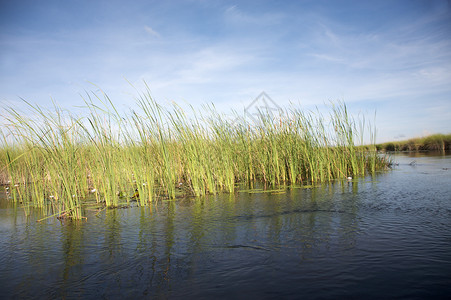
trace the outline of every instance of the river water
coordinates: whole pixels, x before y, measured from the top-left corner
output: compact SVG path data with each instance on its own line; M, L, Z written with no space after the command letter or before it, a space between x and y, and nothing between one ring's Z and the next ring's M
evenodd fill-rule
M0 207L0 299L134 299L151 298L190 299L244 298L263 299L281 298L290 299L445 299L451 297L451 156L405 155L392 156L398 165L388 172L366 177L308 188L292 188L283 193L250 193L245 191L229 194L162 202L150 207L136 207L101 211L96 217L95 212L87 212L87 222L61 222L53 218L39 223L35 221L43 216L32 210L31 217L25 217L24 210L2 201Z

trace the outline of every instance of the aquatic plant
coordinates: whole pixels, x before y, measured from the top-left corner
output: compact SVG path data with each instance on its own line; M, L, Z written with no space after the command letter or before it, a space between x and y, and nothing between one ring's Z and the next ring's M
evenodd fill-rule
M333 104L329 116L325 117L318 112L304 112L298 108L292 107L275 116L261 112L256 120L249 120L240 115L233 121L216 111L213 106L206 106L201 113L192 108L188 114L176 104L169 108L164 108L153 100L148 89L136 99L137 109L123 115L118 112L107 95L87 94L84 100L88 114L80 118L54 105L54 111L44 111L39 107L28 104L33 119L9 107L3 116L2 143L0 148L1 178L10 187L12 201L42 206L50 205L54 213L80 219L83 202L94 197L97 204L115 208L125 202L136 201L140 205L146 205L160 198L175 198L179 195L191 195L198 196L223 192L233 193L237 182L251 183L261 181L274 186L302 184L313 184L375 172L388 167L386 158L377 154L373 145L368 148L356 147L355 141L361 140L366 123L362 121L358 124L348 113L345 103ZM375 131L369 125L371 140L375 140Z

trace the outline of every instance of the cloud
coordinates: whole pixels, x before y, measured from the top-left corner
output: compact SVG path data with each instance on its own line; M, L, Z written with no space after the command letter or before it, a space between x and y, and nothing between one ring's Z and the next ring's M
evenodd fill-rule
M148 26L144 26L145 31L151 35L152 36L156 37L160 37L160 34L150 27Z
M255 25L267 27L272 26L281 22L284 18L284 14L275 12L262 12L252 11L252 13L239 8L237 5L233 5L226 8L224 12L224 18L227 23L232 24L237 26L250 25Z
M237 5L232 5L234 6L231 6L226 9L224 14L226 19L227 20L231 22L236 22L240 23L244 22L248 23L252 23L258 21L253 17L249 15L244 14L240 9L238 9Z
M324 60L325 61L337 63L342 63L346 62L345 59L328 54L314 53L310 54L307 55L309 55L320 60Z
M5 32L0 39L0 91L0 101L20 96L32 101L48 102L50 93L57 100L71 104L82 102L77 93L93 89L89 82L93 82L106 91L113 101L133 105L133 91L124 78L135 84L139 91L143 91L142 79L146 81L157 101L187 101L195 105L214 101L217 108L243 108L261 92L265 91L282 106L288 106L290 101L303 105L321 105L329 100L341 99L354 106L372 109L396 102L401 103L396 110L405 120L417 110L425 114L427 105L434 121L450 117L443 112L450 106L443 102L437 107L438 97L447 102L451 93L451 41L449 37L449 9L445 14L438 8L435 14L421 11L412 14L412 8L405 14L393 13L391 5L379 4L393 14L384 15L375 13L372 5L366 20L367 4L354 9L357 14L344 16L331 6L290 3L286 6L271 4L240 3L230 7L228 2L192 2L181 9L179 3L131 7L133 14L118 13L119 22L114 18L100 16L91 19L92 23L74 23L64 28L47 26L40 31L26 30ZM393 109L380 110L388 116L385 130L401 117L391 115ZM426 102L409 109L403 107L412 100ZM405 128L400 128L398 133L411 134L406 122ZM152 24L140 23L142 19L152 20ZM404 12L404 6L397 11Z

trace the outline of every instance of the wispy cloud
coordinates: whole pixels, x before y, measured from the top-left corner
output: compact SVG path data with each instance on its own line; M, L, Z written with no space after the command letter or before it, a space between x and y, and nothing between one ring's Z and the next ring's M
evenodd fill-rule
M150 27L148 26L144 26L145 31L152 36L156 37L160 37L160 34L156 31Z
M451 37L451 12L448 4L427 10L410 2L395 3L381 2L375 5L362 2L348 7L332 3L326 6L318 2L293 2L276 5L272 2L251 3L244 1L231 6L229 2L219 0L214 2L203 1L151 3L138 1L136 6L113 4L106 15L95 15L82 22L75 22L76 18L69 18L61 25L61 18L30 6L27 20L19 22L13 18L8 19L11 24L0 27L0 101L19 96L42 103L50 102L50 96L69 105L81 101L78 94L93 88L90 82L96 83L109 94L113 101L132 105L134 92L124 78L135 84L138 89L142 88L142 79L148 83L157 101L187 101L193 104L213 102L221 109L242 108L263 90L282 106L296 101L304 105L320 105L329 100L342 99L357 109L378 109L383 115L381 128L393 136L400 133L391 132L392 119L403 120L399 126L404 134L412 134L410 118L419 112L428 112L428 118L442 121L451 98ZM388 104L397 103L398 116L394 115ZM401 110L410 101L416 101L414 105ZM438 123L430 121L435 125L427 130L434 131ZM78 10L89 10L89 6L82 6ZM71 6L62 15L69 16Z
M233 5L226 8L224 12L224 17L226 22L232 23L237 25L252 24L268 26L281 22L283 18L283 14L275 12L258 12L258 10L248 11L243 10L237 5Z

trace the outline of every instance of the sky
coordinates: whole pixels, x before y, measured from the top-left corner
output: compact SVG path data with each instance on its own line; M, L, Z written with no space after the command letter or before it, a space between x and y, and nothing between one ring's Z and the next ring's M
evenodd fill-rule
M211 102L220 112L241 111L263 91L283 109L291 105L306 110L322 107L331 102L344 101L352 115L365 116L377 129L377 142L400 140L436 133L451 133L451 0L410 0L346 1L342 0L256 1L198 0L172 1L85 1L81 0L53 1L0 0L0 107L26 108L23 99L45 108L52 106L52 101L69 110L83 105L86 92L106 93L118 109L125 110L135 107L137 91L144 92L146 83L154 100L166 107L173 102L198 108Z

